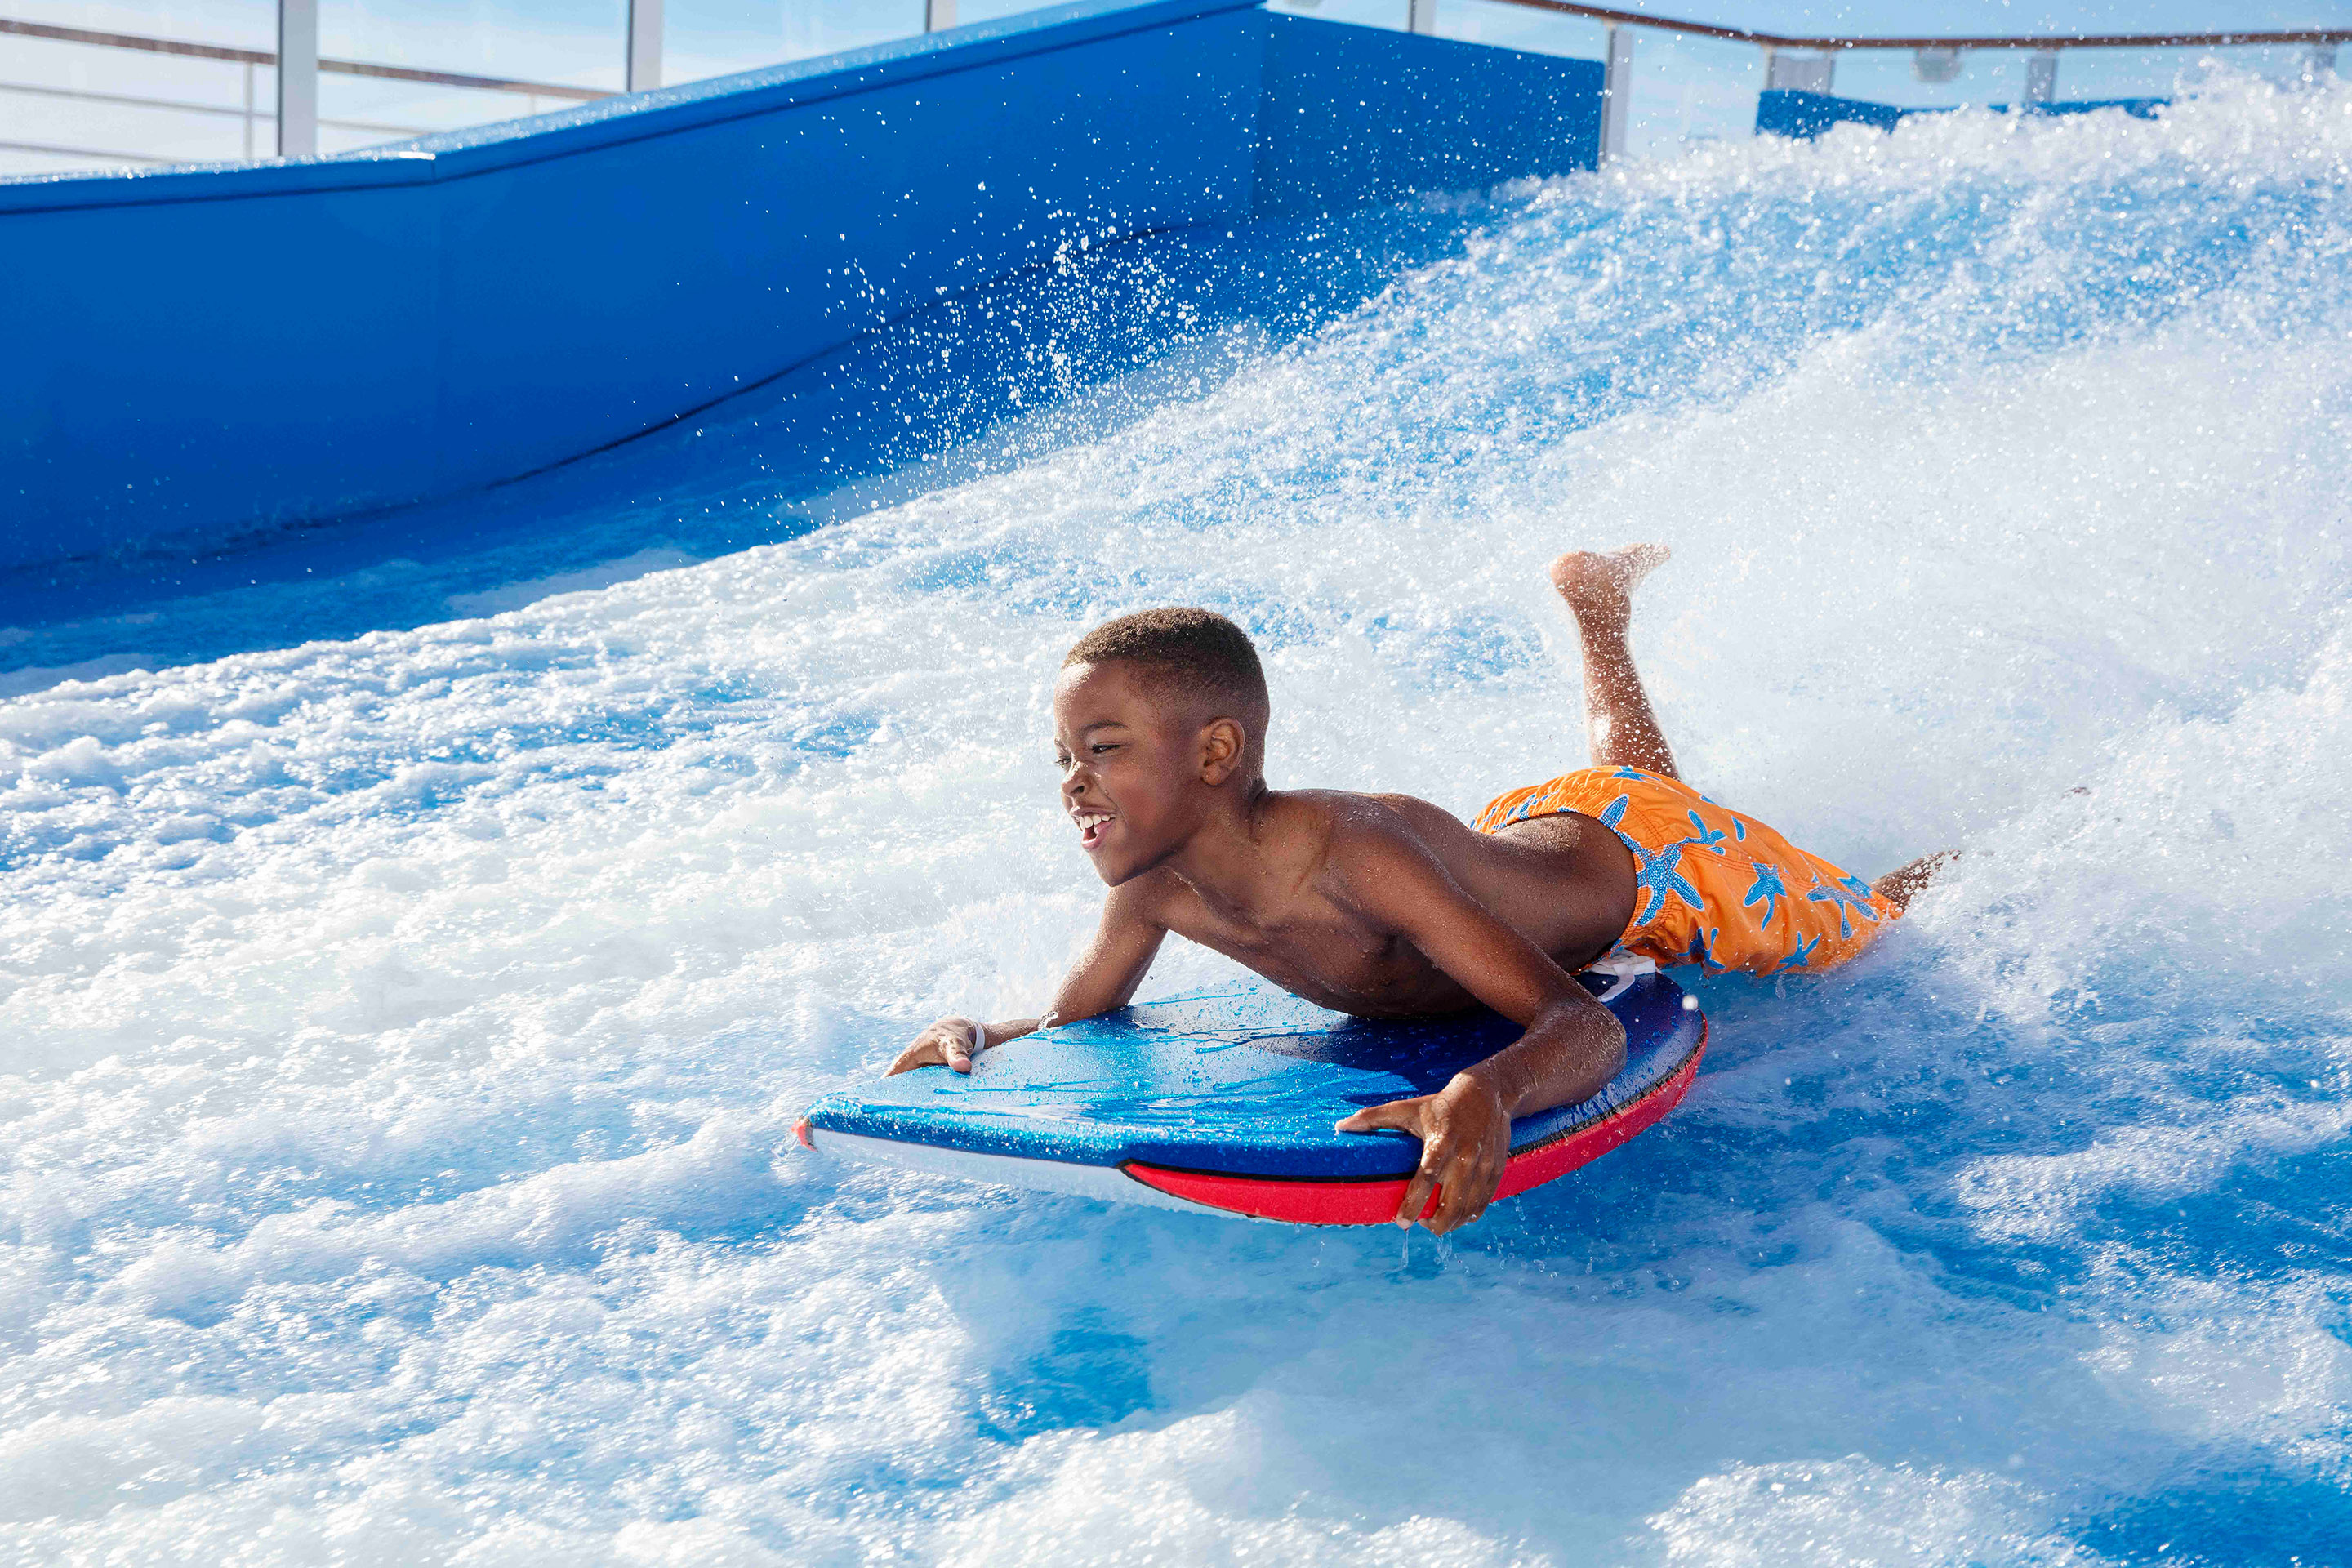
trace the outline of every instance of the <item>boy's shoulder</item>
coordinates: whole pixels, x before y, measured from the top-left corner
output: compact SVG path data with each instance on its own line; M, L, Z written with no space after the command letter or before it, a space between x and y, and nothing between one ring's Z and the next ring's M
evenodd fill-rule
M1283 799L1292 804L1292 821L1277 830L1297 840L1318 840L1327 858L1343 868L1361 863L1378 862L1400 852L1418 855L1428 850L1433 834L1465 831L1460 821L1433 804L1411 795L1385 793L1374 794L1336 790L1286 791Z
M1398 827L1393 802L1405 798L1333 789L1283 790L1270 795L1265 822L1279 835L1288 838L1313 835L1336 840L1393 831Z

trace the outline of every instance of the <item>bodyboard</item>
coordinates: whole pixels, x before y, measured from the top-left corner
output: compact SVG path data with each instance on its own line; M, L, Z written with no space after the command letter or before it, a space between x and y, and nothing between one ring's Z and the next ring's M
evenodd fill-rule
M969 1076L932 1066L832 1093L812 1105L795 1131L820 1153L1014 1186L1316 1226L1391 1221L1420 1157L1420 1141L1399 1132L1337 1133L1332 1124L1363 1107L1437 1090L1458 1071L1514 1042L1519 1026L1484 1010L1435 1019L1368 1020L1328 1011L1277 991L1244 987L1180 996L1038 1032L982 1052ZM1517 1119L1498 1198L1527 1191L1593 1160L1663 1118L1688 1090L1705 1046L1706 1024L1693 999L1664 975L1580 974L1626 1027L1627 1064L1591 1100Z

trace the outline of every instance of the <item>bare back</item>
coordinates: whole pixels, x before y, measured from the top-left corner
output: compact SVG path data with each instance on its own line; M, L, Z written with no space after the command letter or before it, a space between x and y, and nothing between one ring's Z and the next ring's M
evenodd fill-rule
M1381 854L1402 850L1433 858L1465 894L1567 969L1580 968L1605 952L1627 926L1634 908L1634 868L1631 856L1603 825L1576 813L1516 824L1497 834L1478 833L1432 803L1403 795L1304 791L1266 795L1251 826L1257 862L1245 883L1208 890L1163 869L1138 879L1133 913L1234 959L1276 984L1320 1005L1363 1016L1412 1016L1453 1011L1473 1005L1469 992L1367 907L1359 880Z

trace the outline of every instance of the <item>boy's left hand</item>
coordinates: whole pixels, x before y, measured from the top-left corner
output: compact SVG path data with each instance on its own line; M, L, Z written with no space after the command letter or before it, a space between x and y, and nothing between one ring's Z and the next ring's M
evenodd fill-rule
M1336 1123L1336 1130L1348 1133L1396 1129L1422 1140L1422 1157L1394 1221L1408 1229L1418 1218L1441 1236L1481 1216L1494 1198L1508 1155L1511 1120L1499 1093L1467 1072L1458 1075L1439 1093L1393 1101L1361 1110ZM1433 1193L1439 1200L1436 1208L1424 1215Z

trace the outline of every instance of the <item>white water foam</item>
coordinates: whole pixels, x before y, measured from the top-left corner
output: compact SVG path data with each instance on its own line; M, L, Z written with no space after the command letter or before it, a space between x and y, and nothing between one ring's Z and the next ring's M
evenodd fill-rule
M2348 1046L2345 452L2352 95L2241 89L2146 123L2105 115L2039 127L1966 115L1806 147L1759 142L1512 194L1456 259L1411 274L1360 314L1122 429L778 545L568 592L482 618L51 686L4 704L7 1185L0 1202L0 1542L16 1560L700 1563L782 1562L2027 1563L2324 1561L2352 1471L2352 1254L2342 1202ZM1457 809L1579 762L1571 647L1540 576L1555 552L1648 536L1675 544L1636 629L1670 733L1701 784L1867 874L1945 844L1966 857L1872 959L1822 982L1705 984L1716 1045L1684 1111L1592 1170L1501 1208L1435 1259L1385 1233L1317 1235L823 1165L791 1142L791 1118L938 1012L1033 1007L1084 934L1098 895L1053 806L1044 695L1063 647L1091 620L1150 602L1214 604L1259 635L1276 688L1275 782L1410 790ZM1185 951L1152 989L1226 973Z

